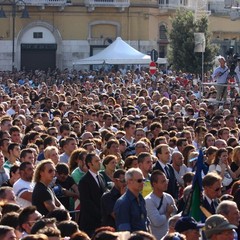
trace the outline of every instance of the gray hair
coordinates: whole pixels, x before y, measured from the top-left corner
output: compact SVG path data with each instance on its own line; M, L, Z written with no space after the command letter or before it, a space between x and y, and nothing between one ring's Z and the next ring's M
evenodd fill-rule
M229 200L225 200L221 202L220 203L217 208L216 211L217 214L221 214L225 216L229 214L229 207L232 206L236 206L237 208L237 204L233 201Z
M132 179L134 174L138 173L143 174L141 170L142 169L136 168L131 168L126 172L125 177L126 182L128 182L128 180Z

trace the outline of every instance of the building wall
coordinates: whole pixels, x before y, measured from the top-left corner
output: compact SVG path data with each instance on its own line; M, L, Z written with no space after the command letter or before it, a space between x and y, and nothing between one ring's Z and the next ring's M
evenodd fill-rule
M53 42L57 43L57 67L62 68L72 68L72 62L90 56L91 47L96 46L106 46L117 37L119 36L136 49L144 53L148 53L154 48L159 50L161 45L164 49L166 54L168 42L167 40L160 40L159 33L160 26L164 25L167 29L171 29L170 17L174 14L176 9L172 8L159 8L159 0L130 0L130 6L123 9L115 7L96 7L93 9L86 7L84 0L72 0L72 5L68 6L60 10L60 7L53 7L47 6L43 9L35 6L28 6L30 19L21 19L19 11L16 16L15 39L16 58L15 65L19 70L21 62L21 44L25 42L34 43L35 39L31 39L33 31L43 30L47 33L43 39L38 39L37 42L48 43ZM229 16L223 15L219 16L215 14L210 16L210 28L213 34L213 39L221 45L225 41L236 40L234 44L238 43L239 37L239 20L234 22L230 20ZM0 68L3 70L11 70L12 44L12 18L10 13L10 9L4 6L7 17L6 19L0 19ZM188 1L191 6L193 6L193 1Z

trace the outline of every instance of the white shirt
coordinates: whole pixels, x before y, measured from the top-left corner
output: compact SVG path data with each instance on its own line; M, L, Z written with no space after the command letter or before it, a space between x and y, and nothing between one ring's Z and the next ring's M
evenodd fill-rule
M31 182L26 181L20 178L14 183L13 187L13 191L16 196L16 201L19 206L23 208L27 207L32 205L32 202L21 198L21 195L25 192L33 192L34 184Z

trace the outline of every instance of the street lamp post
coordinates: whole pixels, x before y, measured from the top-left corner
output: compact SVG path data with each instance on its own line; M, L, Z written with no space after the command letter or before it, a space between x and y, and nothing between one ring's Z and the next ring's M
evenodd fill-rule
M3 0L1 3L1 5L11 6L12 8L12 71L14 71L15 67L15 27L16 21L17 5L21 3L24 5L24 8L22 12L21 18L29 18L29 14L26 7L26 3L22 0ZM1 6L0 14L0 18L6 18L6 15L2 7Z

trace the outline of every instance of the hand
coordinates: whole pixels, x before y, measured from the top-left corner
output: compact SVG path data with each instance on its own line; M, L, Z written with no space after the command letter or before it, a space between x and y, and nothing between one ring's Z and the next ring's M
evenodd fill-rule
M172 214L174 210L174 206L172 204L168 204L167 206L166 213L167 218L169 218L171 214Z

